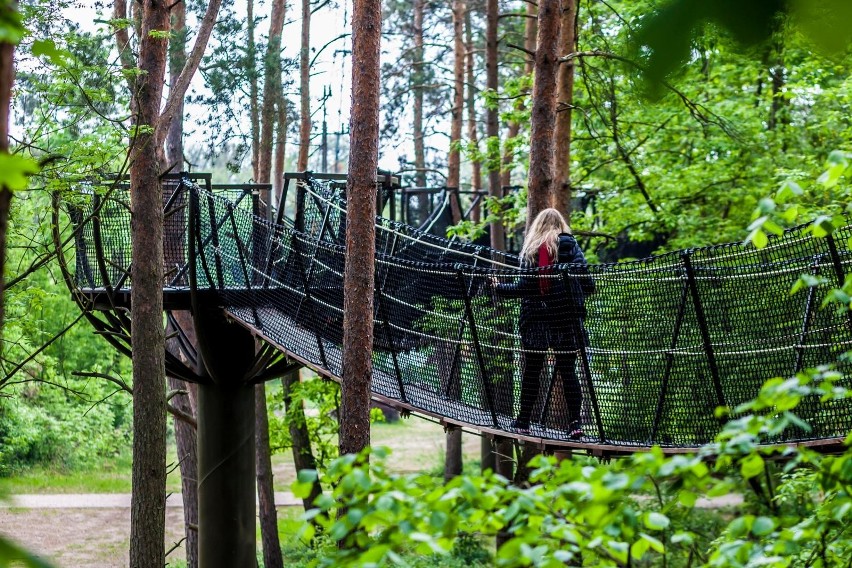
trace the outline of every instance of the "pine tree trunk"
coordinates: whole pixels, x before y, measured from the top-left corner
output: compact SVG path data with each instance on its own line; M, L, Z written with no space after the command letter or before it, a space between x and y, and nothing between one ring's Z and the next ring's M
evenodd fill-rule
M9 131L9 121L12 90L14 79L14 45L7 43L0 43L0 153L8 153L9 145L8 137ZM5 313L5 267L8 224L12 194L8 188L4 186L0 188L0 333L2 330ZM14 4L4 3L0 8L0 18L11 20L16 17ZM0 350L2 348L2 341L0 341Z
M175 417L173 421L177 450L177 454L181 475L181 485L186 539L184 545L187 568L198 568L198 506L197 483L198 478L197 459L197 443L196 430L194 426ZM170 390L185 390L188 394L175 396L172 400L172 404L179 410L192 417L196 416L195 401L198 397L194 394L196 387L169 376L168 382Z
M475 154L479 152L477 121L476 98L475 66L474 45L472 35L471 10L469 8L465 14L465 33L467 96L466 95L468 136L470 145L475 149ZM480 160L477 156L471 163L471 190L476 191L482 190L482 165ZM481 218L481 203L476 202L471 211L471 221L478 223ZM474 193L474 200L479 197Z
M498 65L498 33L499 11L498 0L487 0L486 7L487 26L486 31L486 85L488 89L496 92L499 86ZM499 167L494 167L493 161L499 163L499 157L495 158L489 155L489 161L493 163L489 168L489 196L496 198L502 198L501 177ZM487 108L486 113L486 136L493 140L499 139L499 117L497 108ZM501 222L495 222L490 225L490 240L491 247L497 250L503 250L505 246L505 231Z
M198 560L197 434L194 426L174 417L173 421L181 478L185 532L184 548L187 568L198 568ZM173 7L171 12L172 30L169 48L169 65L170 85L175 85L186 62L186 17L185 4L181 2ZM170 125L166 139L166 150L167 162L173 171L182 171L184 164L183 125L184 106L182 100ZM172 399L172 405L190 416L195 417L195 386L168 376L169 389L187 391L187 395L179 395ZM173 215L172 218L181 225L185 221L183 216Z
M380 70L380 53L382 10L381 0L354 0L352 22L352 49L353 53L352 94L353 105L350 120L350 154L347 189L346 257L344 275L344 337L339 449L341 455L359 452L368 446L370 441L370 387L372 367L375 236L374 221L376 210L376 177L378 161Z
M445 481L449 481L453 478L461 474L463 470L463 444L462 429L458 427L448 427L446 433L446 456L444 476Z
M255 387L255 442L258 507L264 565L268 568L279 568L283 566L278 530L278 519L274 496L274 486L271 463L271 451L269 443L269 427L266 403L265 385L260 384ZM270 182L273 158L273 144L276 127L276 102L281 96L281 36L285 18L286 4L284 0L273 0L271 11L269 37L264 62L263 98L260 113L260 142L257 154L258 164L256 181L264 185ZM271 202L270 192L265 192L260 198L265 205Z
M570 176L573 92L574 88L574 72L575 60L571 59L560 64L557 81L558 86L557 95L558 104L554 136L555 158L555 166L556 170L554 187L553 206L566 215L570 214L571 208L572 190ZM577 0L562 0L560 56L575 52L577 44L576 34L577 10Z
M278 97L276 102L277 118L277 132L274 158L273 163L273 175L272 179L273 189L273 195L271 205L277 202L283 190L285 168L286 146L288 122L287 117L287 99L279 87ZM282 207L286 204L281 204Z
M294 464L297 472L305 469L316 470L317 466L313 452L302 401L294 403L292 393L294 385L300 382L299 371L295 370L282 377L282 383L285 407L288 417L289 429L292 445ZM310 495L302 500L306 511L313 507L314 500L323 493L319 478L314 481Z
M559 48L561 13L561 0L539 0L538 29L536 48L531 124L530 158L527 213L527 222L528 226L541 210L550 207L555 174L554 127L556 119L556 82L559 65Z
M300 135L297 167L298 171L306 171L308 166L310 147L311 126L310 83L310 41L311 9L310 0L302 0L302 18L300 64Z
M269 436L269 427L266 400L265 384L261 383L255 386L255 416L256 470L258 501L258 508L264 564L265 568L283 568L283 560L278 533L277 511L275 505L275 499Z
M139 52L139 68L142 73L136 79L134 129L135 134L131 140L131 201L132 213L131 238L133 250L131 303L133 367L133 450L130 561L130 568L147 568L165 565L164 540L165 536L166 422L164 334L162 296L163 270L163 204L160 180L162 151L155 141L166 70L168 41L164 34L155 33L169 31L168 5L162 0L144 0Z
M260 140L257 154L258 162L257 182L264 184L270 183L272 167L274 137L276 129L276 104L281 88L281 38L285 17L286 0L273 0L271 12L269 37L264 62L263 99L260 114ZM268 195L264 202L269 203Z
M175 85L180 74L186 62L186 8L184 2L179 2L173 6L171 11L172 31L169 47L169 67L170 85ZM175 116L170 125L166 139L166 154L168 166L176 173L184 170L183 123L184 105L182 97Z
M537 22L537 4L529 1L526 5L524 35L524 49L529 54L535 52L536 46ZM503 161L502 182L503 186L511 186L512 163L515 158L514 152L508 144L503 155ZM520 131L520 123L513 121L509 123L507 135L507 141L511 140L519 135ZM524 71L525 75L532 75L534 60L532 55L527 55L524 65ZM517 110L522 111L525 109L524 98L519 98L517 104Z
M253 179L258 180L260 137L259 96L256 42L255 38L254 0L247 0L247 26L246 49L246 63L249 80L250 129L252 145L252 165Z
M414 0L413 7L414 61L413 86L413 131L415 166L415 185L419 187L425 187L427 183L425 168L425 140L423 128L424 83L423 79L424 73L424 44L423 25L425 0Z
M447 185L450 190L450 204L452 219L454 224L461 221L461 211L457 191L460 187L460 148L464 103L464 81L465 59L464 28L464 16L466 9L464 0L453 0L452 7L452 17L454 37L454 94L451 112L450 143L450 149L448 159L448 172Z

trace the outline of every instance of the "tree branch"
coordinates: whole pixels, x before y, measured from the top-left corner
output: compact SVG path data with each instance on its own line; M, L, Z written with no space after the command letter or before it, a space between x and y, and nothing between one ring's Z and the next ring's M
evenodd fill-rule
M71 374L74 376L99 378L104 379L117 385L122 390L132 395L133 391L131 387L127 385L125 381L119 377L115 377L108 374L96 372L82 372L76 371Z
M529 56L534 59L535 57L535 52L527 49L525 47L517 45L511 43L507 43L506 46L521 51L525 53ZM560 59L560 63L564 60Z
M205 14L201 22L192 50L188 56L185 64L174 84L170 85L168 98L159 119L155 139L157 148L162 147L169 129L170 124L183 100L192 78L197 70L206 49L207 44L215 24L222 0L210 0ZM126 0L115 0L120 3Z

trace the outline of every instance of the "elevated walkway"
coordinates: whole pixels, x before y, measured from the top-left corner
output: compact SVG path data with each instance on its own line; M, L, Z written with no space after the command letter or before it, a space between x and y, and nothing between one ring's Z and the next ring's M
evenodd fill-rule
M852 321L849 314L821 306L828 290L843 282L852 263L848 246L852 228L842 227L831 237L817 239L793 229L761 250L739 244L718 245L630 262L589 267L588 271L567 265L545 272L518 269L518 259L480 246L449 240L389 219L377 218L376 294L372 391L375 399L452 425L554 447L577 448L601 455L622 453L659 445L668 453L689 451L712 440L723 424L713 414L719 404L733 407L755 397L766 378L792 375L804 369L835 361L852 347ZM228 317L291 359L337 381L342 375L343 272L345 233L344 187L339 180L299 174L290 175L275 219L264 213L263 187L214 187L206 176L176 178L166 191L166 279L163 296L168 309L188 310L192 299L224 309ZM520 300L495 294L492 282L532 285L545 308L541 329L563 318L583 319L589 341L550 340L560 355L574 357L583 399L583 438L569 439L563 383L553 367L554 350L549 351L529 432L513 430L510 423L518 411L523 350L518 332ZM73 285L90 310L116 310L129 306L129 221L125 195L93 191L90 203L70 213L81 228ZM852 427L852 400L822 402L810 396L798 412L813 428L810 432L792 431L776 441L836 450ZM819 284L790 295L790 289L803 273L817 277ZM591 295L583 292L590 280L597 290ZM849 363L839 362L840 371L848 371Z

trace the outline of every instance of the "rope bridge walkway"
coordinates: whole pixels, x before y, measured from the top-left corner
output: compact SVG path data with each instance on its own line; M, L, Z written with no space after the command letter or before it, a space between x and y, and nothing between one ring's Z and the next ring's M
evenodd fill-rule
M656 445L675 453L711 441L723 425L713 412L720 404L732 407L754 398L767 377L791 375L807 368L834 362L852 347L852 315L822 305L827 294L850 274L852 227L846 225L824 239L792 229L762 249L740 244L717 245L617 264L520 269L517 257L472 244L443 238L388 219L376 218L375 313L372 395L396 406L455 425L544 444L615 452ZM275 221L263 209L263 203L251 186L212 186L207 178L178 177L166 186L165 303L173 309L188 309L191 293L223 307L231 317L293 359L337 380L342 376L343 278L345 233L345 183L303 174L288 175ZM94 193L84 206L70 210L78 226L75 284L101 310L129 302L129 212L126 195ZM777 441L832 445L852 430L852 400L820 402L815 396L805 399L798 412L812 430L789 430ZM528 427L516 428L525 365L543 364L537 389L523 393L532 419ZM791 295L790 289L803 273L820 283ZM569 422L578 405L583 434ZM840 358L838 369L847 372L850 365Z

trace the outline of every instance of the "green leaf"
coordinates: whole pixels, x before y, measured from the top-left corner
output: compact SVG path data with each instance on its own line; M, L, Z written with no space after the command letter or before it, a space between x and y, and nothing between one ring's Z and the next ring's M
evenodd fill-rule
M765 536L771 533L775 527L775 523L770 517L760 516L755 519L751 529L753 534L757 536Z
M824 215L822 215L816 218L811 225L811 231L814 237L822 238L832 234L835 228L832 217Z
M0 187L5 187L12 191L20 191L28 188L28 180L29 176L38 173L39 169L37 162L30 158L19 155L14 155L0 152Z
M8 540L4 537L0 535L0 566L23 566L27 568L52 568L51 564L37 557L25 549Z
M62 65L64 58L70 54L66 51L58 49L54 41L49 39L43 39L41 40L36 40L32 46L32 54L37 57L44 56L48 58L54 65Z
M795 181L787 180L783 182L776 195L776 200L780 203L785 203L789 200L795 197L801 196L804 192L800 186Z
M764 469L764 460L759 454L753 453L743 458L740 465L741 472L744 478L750 479L763 473Z
M649 530L664 530L670 525L670 521L668 517L660 513L654 512L650 512L645 515L644 524Z

